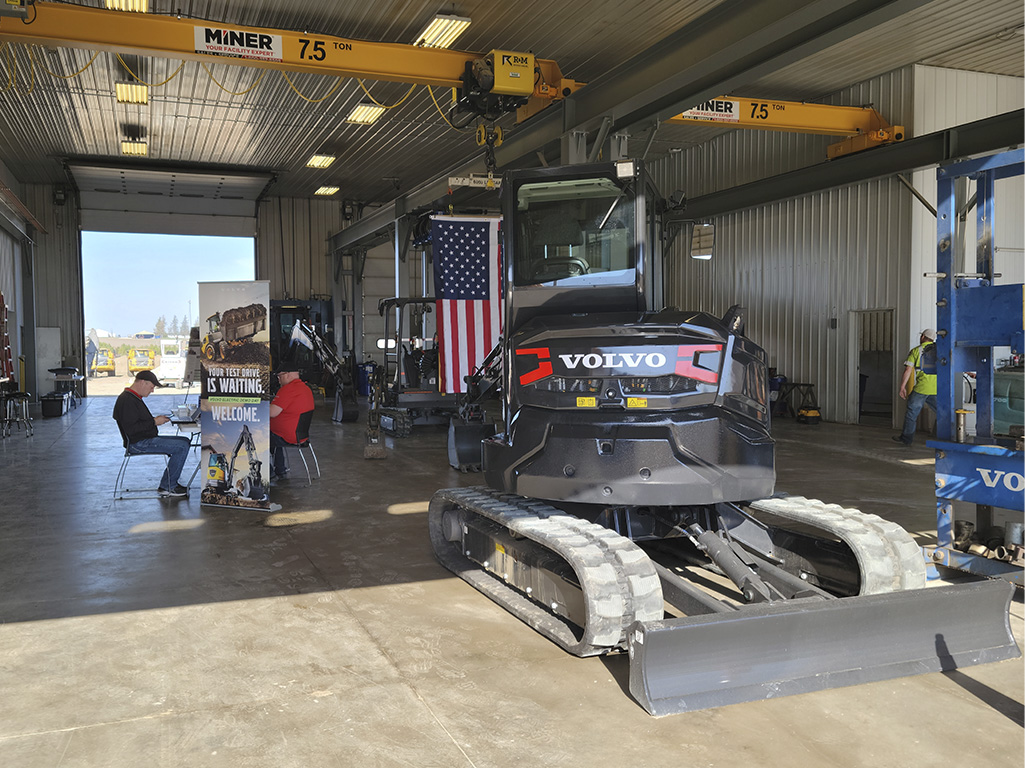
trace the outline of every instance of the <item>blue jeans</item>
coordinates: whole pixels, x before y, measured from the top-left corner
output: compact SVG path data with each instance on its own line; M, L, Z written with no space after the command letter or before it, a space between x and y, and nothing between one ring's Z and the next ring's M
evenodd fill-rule
M270 435L270 444L272 455L272 471L274 475L283 475L289 471L287 460L285 453L285 446L295 445L288 442L273 432Z
M908 397L905 417L901 440L908 445L912 444L918 418L924 406L928 405L935 414L937 410L937 395L927 395L913 391Z
M168 490L173 489L178 482L192 444L188 437L178 436L159 436L140 440L129 445L129 453L133 455L160 454L169 456L168 464L162 477L159 487Z

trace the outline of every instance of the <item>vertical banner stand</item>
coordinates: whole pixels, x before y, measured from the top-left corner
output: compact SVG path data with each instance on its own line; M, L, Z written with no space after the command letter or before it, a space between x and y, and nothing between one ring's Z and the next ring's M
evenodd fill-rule
M201 504L270 510L269 478L270 472L270 376L269 281L199 283L201 386L200 396L204 475Z

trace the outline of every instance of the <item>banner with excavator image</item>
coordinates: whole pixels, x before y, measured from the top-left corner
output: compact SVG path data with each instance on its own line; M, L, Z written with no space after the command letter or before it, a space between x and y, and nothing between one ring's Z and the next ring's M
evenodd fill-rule
M270 344L269 281L264 281L199 283L201 355L201 425L203 456L202 504L270 510Z

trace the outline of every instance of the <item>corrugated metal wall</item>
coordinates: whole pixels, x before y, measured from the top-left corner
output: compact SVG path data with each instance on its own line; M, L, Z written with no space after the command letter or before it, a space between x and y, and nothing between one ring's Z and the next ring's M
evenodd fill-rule
M717 217L715 254L710 262L687 258L687 233L677 239L667 257L666 301L681 308L703 310L720 315L735 302L748 308L747 333L767 350L771 365L792 381L813 382L824 419L852 423L857 422L857 311L892 308L906 302L911 248L911 196L895 178L852 186ZM777 133L736 131L655 165L652 170L663 193L681 188L691 197L777 174L823 160L828 138ZM828 102L844 104L873 104L892 124L911 124L913 72L907 67L835 94Z
M748 333L768 351L772 365L791 380L815 383L823 417L830 421L857 422L858 311L897 308L892 331L898 364L922 327L935 326L935 284L921 275L935 269L935 218L892 178L817 194L716 218L716 251L712 261L693 261L687 257L687 233L677 239L667 257L667 301L678 306L721 314L730 304L740 303L749 309ZM1023 107L1022 79L917 66L899 69L834 95L825 101L838 104L873 105L893 124L902 124L911 137ZM652 171L664 194L680 188L693 197L780 173L823 159L827 138L736 131L654 165ZM1002 282L1021 282L1024 269L1020 251L1023 235L1021 179L1000 183L996 245L1008 249L998 254L997 271L1005 273ZM916 172L913 183L930 201L935 199L935 170ZM967 226L969 242L974 236L974 219Z
M271 299L306 299L316 295L332 296L334 284L333 262L328 253L328 238L342 227L342 218L338 202L292 198L269 198L260 202L257 216L256 261L256 278L271 281Z
M868 352L892 352L894 345L893 313L889 311L869 311L857 313L860 320L860 350Z
M25 185L25 203L46 230L48 234L36 233L34 251L35 327L59 327L61 331L61 354L64 362L84 370L84 331L80 240L77 208L70 197L63 205L53 205L53 185ZM45 393L47 382L36 382L37 390Z
M923 66L915 66L915 94L916 136L1025 107L1025 95L1022 78L1001 76ZM912 255L910 320L899 332L899 340L909 345L917 342L919 331L925 327L935 327L935 281L922 275L936 270L936 218L917 202L912 217L914 245ZM1023 180L1021 176L997 183L994 242L998 248L1022 248L1025 240ZM996 281L1004 284L1025 282L1025 262L1020 251L1011 250L996 253L995 271L1004 275ZM912 177L913 185L930 201L935 201L937 188L935 169L916 171ZM975 209L971 209L966 220L965 237L971 268L965 271L974 271ZM967 198L974 194L974 182L964 191Z

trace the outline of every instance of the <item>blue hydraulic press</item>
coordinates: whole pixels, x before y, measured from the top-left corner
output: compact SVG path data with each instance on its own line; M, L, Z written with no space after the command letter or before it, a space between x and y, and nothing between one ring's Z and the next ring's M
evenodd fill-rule
M1022 356L1025 307L1025 287L1021 284L994 285L995 182L1025 173L1025 150L1019 149L942 166L938 169L937 212L938 231L937 252L937 439L927 442L936 452L935 480L938 514L938 545L931 555L933 564L1009 581L1022 588L1022 565L955 548L954 501L976 504L976 531L991 528L993 508L1025 512L1025 459L1020 428L1003 435L994 434L994 348L1010 347L1012 355ZM975 179L977 236L975 270L958 264L956 230L958 213L955 186L959 178ZM976 373L976 435L966 435L963 411L958 411L956 394L965 372Z

